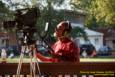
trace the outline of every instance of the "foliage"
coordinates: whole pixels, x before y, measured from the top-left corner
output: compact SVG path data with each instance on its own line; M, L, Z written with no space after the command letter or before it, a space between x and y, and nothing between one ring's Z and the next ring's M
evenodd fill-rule
M52 36L53 35L55 26L61 21L66 20L67 20L71 17L68 15L69 16L65 15L65 10L55 10L53 6L54 5L58 5L59 6L63 4L64 2L64 0L55 0L57 1L53 0L46 0L47 5L43 7L41 8L43 8L41 12L41 16L38 20L38 22L37 26L40 28L43 28L40 30L43 30L46 22L49 22L50 23L50 27L49 32ZM72 32L71 31L72 37L75 37L78 36L76 37L80 36L84 37L86 40L87 37L85 33L84 29L83 29L79 27L77 28L78 27L74 28Z
M84 29L84 28L79 27L74 27L76 28L73 28L71 37L72 36L73 38L80 37L84 37L85 40L88 40L87 34L86 33Z
M50 28L49 29L50 33L51 33L55 32L53 31L55 26L56 26L56 24L62 20L63 20L64 16L63 17L64 14L63 13L59 11L59 12L54 9L53 5L59 5L63 4L63 0L43 0L46 1L46 6L45 6L42 4L41 3L42 7L40 8L43 8L39 10L41 10L41 15L38 20L37 25L39 28L43 28L40 30L43 30L45 26L45 23L48 22L50 23ZM40 7L40 6L39 5L39 7Z
M91 26L92 24L92 27L96 27L94 26L101 27L108 27L106 26L111 27L115 25L115 0L73 0L73 2L74 2L77 7L78 5L78 8L82 8L80 9L86 10L87 14L87 18L86 23L87 26ZM91 19L94 18L95 18L95 20ZM95 22L95 24L93 23L90 22Z
M3 20L1 21L9 19L13 19L13 12L8 9L2 1L0 1L0 20Z
M19 7L19 6L25 8L27 8L36 7L40 9L40 16L38 16L37 25L36 23L36 28L37 28L39 33L43 32L45 25L46 22L49 22L50 26L49 28L49 32L46 33L53 35L55 26L61 21L64 20L68 20L66 19L70 17L65 15L65 11L63 10L56 10L55 11L54 6L61 6L64 2L66 0L41 0L43 1L39 0L31 0L33 1L27 0L31 2L31 5L29 5L29 3L24 0L23 3L12 3L11 0L5 0L7 1L11 4L8 5L8 8L13 9L15 8L15 10L20 8ZM85 33L82 31L84 29L76 28L78 29L75 28L72 34L73 36L77 36L80 35L81 36L80 32L84 34L82 35L83 37Z

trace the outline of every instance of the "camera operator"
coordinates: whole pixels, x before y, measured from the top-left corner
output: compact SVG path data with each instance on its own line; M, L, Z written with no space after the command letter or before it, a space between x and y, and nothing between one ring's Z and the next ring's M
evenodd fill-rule
M54 52L50 53L52 54L52 57L46 57L43 55L39 53L36 54L36 57L42 61L51 62L79 62L79 50L78 45L77 47L75 43L74 45L74 43L69 37L69 35L72 29L71 25L69 21L63 21L61 22L57 25L57 26L55 30L55 34L58 40L52 47L52 48Z

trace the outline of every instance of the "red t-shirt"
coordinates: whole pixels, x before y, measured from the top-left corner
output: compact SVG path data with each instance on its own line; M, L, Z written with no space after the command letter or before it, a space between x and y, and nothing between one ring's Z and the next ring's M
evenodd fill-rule
M60 41L60 40L55 43L52 47L52 48L54 51L53 55L55 56L53 57L58 56L58 58L56 58L58 60L55 60L55 57L54 59L52 58L51 60L55 62L55 61L60 61L58 62L62 61L66 61L75 62L79 62L79 49L77 45L76 47L76 44L68 38L64 38L66 39L63 39L63 41Z

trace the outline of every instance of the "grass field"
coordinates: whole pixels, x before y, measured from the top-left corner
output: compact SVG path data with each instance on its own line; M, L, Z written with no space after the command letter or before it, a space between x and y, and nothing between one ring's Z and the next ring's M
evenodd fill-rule
M115 58L80 58L80 62L115 62ZM18 63L19 62L19 58L13 58L11 59L7 59L7 62L14 63ZM28 63L26 62L30 62L30 59L28 58L23 58L23 62ZM2 61L1 57L0 59L0 63Z
M115 58L80 58L80 62L115 62Z

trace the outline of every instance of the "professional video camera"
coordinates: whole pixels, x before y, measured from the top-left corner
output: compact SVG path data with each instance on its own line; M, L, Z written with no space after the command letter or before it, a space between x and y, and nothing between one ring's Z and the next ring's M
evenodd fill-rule
M39 9L35 8L30 8L32 9L20 9L16 11L15 16L15 20L13 21L4 21L4 28L7 29L11 29L15 28L16 30L17 35L18 39L18 44L21 46L29 46L27 47L31 48L31 46L36 44L38 38L41 42L42 40L43 48L44 46L47 50L52 51L53 51L50 46L52 40L50 36L48 36L48 30L50 23L47 22L45 28L46 29L41 32L37 32L37 29L35 25L36 25L37 18L40 16L40 12ZM38 36L35 35L37 34ZM49 53L51 53L50 51Z
M40 15L40 12L38 8L36 6L35 8L31 8L21 9L16 10L15 16L15 20L13 21L4 21L3 26L5 29L9 29L13 28L11 29L15 28L17 33L19 33L23 36L20 38L19 38L21 42L22 45L26 45L24 44L29 45L30 45L34 43L35 43L34 34L34 32L35 34L37 30L36 29L36 25L35 27L37 19ZM17 36L20 37L20 36L21 35Z

